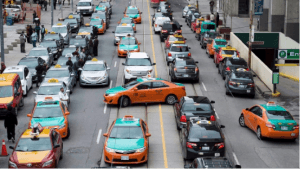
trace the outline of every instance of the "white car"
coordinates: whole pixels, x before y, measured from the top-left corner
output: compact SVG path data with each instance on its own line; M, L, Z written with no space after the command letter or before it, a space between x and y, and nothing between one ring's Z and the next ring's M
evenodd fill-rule
M163 23L167 21L170 21L170 18L168 17L157 17L155 20L153 28L155 33L159 33L161 31Z
M24 96L27 96L29 89L33 88L32 87L32 77L31 73L27 67L22 65L17 65L19 66L14 66L8 67L5 69L3 73L17 73L19 76L21 81L23 93Z
M59 33L61 34L64 40L64 44L67 45L69 45L69 40L71 36L71 31L68 27L68 25L64 25L61 23L57 23L57 24L52 26L52 32Z
M154 70L153 65L157 64L156 63L152 63L150 58L147 53L143 52L135 52L131 53L128 53L128 55L125 63L122 63L122 65L125 65L124 70L124 82L125 84L129 82L131 80L137 79L139 77L146 77L151 76L149 77L154 77Z
M92 1L93 0L80 0L76 6L77 6L77 11L84 15L85 14L92 14L94 11L94 5Z

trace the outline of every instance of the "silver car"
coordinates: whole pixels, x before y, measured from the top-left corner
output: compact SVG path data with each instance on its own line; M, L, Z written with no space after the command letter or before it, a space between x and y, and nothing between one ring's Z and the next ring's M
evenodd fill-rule
M71 34L71 33L70 29L68 29L67 25L62 25L62 23L58 23L58 24L52 26L52 32L59 33L61 34L64 40L64 44L69 45L69 41Z
M150 58L147 53L143 52L136 52L132 53L128 53L128 55L126 59L126 62L121 64L125 65L124 70L124 82L125 84L129 82L131 80L137 79L139 77L146 77L149 75L152 77L154 77L154 70L153 65L157 64L156 63L152 63Z
M170 48L166 50L166 57L167 65L172 62L175 58L182 57L191 57L191 54L189 50L190 48L187 44L178 42L179 43L175 42L172 44L171 44Z
M114 44L115 45L117 45L117 42L119 42L121 38L127 36L129 33L132 36L136 35L134 33L134 32L133 28L131 24L123 24L121 25L116 27L116 30L111 33L115 33Z
M47 81L43 81L40 86L38 90L39 91L35 91L32 93L36 94L36 96L34 100L35 104L37 102L44 101L45 99L45 97L53 97L51 98L55 101L60 101L59 94L61 86L62 88L63 86L64 90L68 95L69 100L68 101L67 103L70 104L70 91L65 83L65 82L57 80L58 79L51 79Z
M79 68L80 71L81 69L81 73L79 82L80 86L108 86L110 82L109 74L108 70L110 70L105 61L99 60L98 60L95 58L91 60L86 62L83 68Z
M76 79L72 68L71 71L70 71L68 66L54 65L56 66L52 66L47 72L44 80L47 81L53 78L59 80L59 81L63 81L67 86L70 91L70 94L72 94L73 90L76 85Z
M197 9L196 6L192 5L187 5L189 6L185 6L182 11L182 18L186 18L184 17L189 16L187 14L190 9Z
M49 68L54 62L54 57L52 52L51 54L51 49L49 47L45 47L40 46L33 48L32 48L29 53L25 55L27 58L38 57L42 58L48 66Z

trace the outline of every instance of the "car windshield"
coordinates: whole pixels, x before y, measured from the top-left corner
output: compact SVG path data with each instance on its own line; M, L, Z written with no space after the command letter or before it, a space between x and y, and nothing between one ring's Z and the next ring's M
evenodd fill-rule
M179 59L177 60L176 61L176 66L184 66L191 65L195 65L195 64L194 60L190 59L187 60Z
M77 20L75 19L66 19L66 21L65 19L63 23L66 24L68 23L73 24L77 24Z
M123 23L129 24L133 22L132 21L131 19L122 19L121 21L121 25Z
M162 28L163 30L167 30L171 32L176 32L174 31L178 30L178 28L176 24L163 24Z
M44 49L42 50L31 50L28 55L29 56L37 56L35 57L44 56L48 56L48 51Z
M165 22L169 21L171 20L167 17L161 17L157 18L158 19L154 22L157 24L161 25Z
M62 56L65 56L67 54L71 54L76 51L76 48L64 48L63 53L62 51ZM72 40L72 39L71 38L71 40Z
M247 81L252 80L253 76L251 72L235 72L237 73L233 73L231 77L232 79L239 80L249 80Z
M214 39L215 38L220 35L218 34L220 33L213 32L209 32L207 35L207 37Z
M86 40L84 39L76 39L72 38L71 40L70 38L70 45L77 45L82 46L86 46Z
M232 50L222 50L222 54L227 55L236 55L236 51Z
M275 120L294 120L292 116L289 112L285 111L268 111L270 110L266 111L266 112L268 119Z
M126 13L129 14L139 14L139 13L138 9L127 9Z
M114 126L110 134L110 138L125 139L138 139L143 138L143 133L141 127L137 126Z
M82 69L85 71L104 71L105 69L105 68L104 64L85 64L84 68Z
M56 78L69 77L69 70L65 69L66 70L48 70L46 74L46 77L44 78Z
M43 151L50 150L52 149L50 137L43 137L34 139L30 138L21 138L19 141L17 146L16 147L15 151L31 152L32 151Z
M182 37L178 37L170 36L169 41L183 41L186 40Z
M135 80L133 81L132 81L122 86L123 87L127 89L129 89L135 86L135 85L141 83L136 80Z
M182 107L182 111L211 111L212 109L211 105L210 104L196 103L185 103Z
M136 43L136 42L135 38L124 38L126 39L122 39L120 44L127 45L135 45Z
M152 65L151 62L150 58L128 58L126 62L126 66L150 66Z
M68 58L66 57L60 57L57 62L57 64L62 65L60 66L65 66L67 61L68 61ZM72 60L73 64L77 61L76 58L77 57L71 57L71 62Z
M102 6L110 7L110 6L109 2L100 2L99 5L104 5Z
M44 41L40 43L40 46L54 48L58 47L57 46L56 41Z
M206 126L206 128L202 127L192 127L189 134L189 138L202 139L221 139L221 135L220 132L218 132L215 128L217 127Z
M223 41L215 41L215 45L227 45L227 42Z
M172 46L170 50L173 52L188 52L189 50L187 46Z
M214 30L215 29L215 25L211 24L204 24L203 26L203 30L204 29Z
M0 86L0 98L11 97L13 94L12 89L14 88L11 86Z
M72 15L74 17L72 18L80 19L80 15L76 14L77 15L71 14L68 16Z
M106 17L104 13L103 14L95 13L97 14L93 14L91 18L93 19L94 18L99 17L101 19L106 19Z
M44 37L43 41L48 40L60 40L59 35L57 34L48 34Z
M56 107L36 107L34 113L33 118L48 118L57 117L61 117L63 116L62 109L58 106Z
M133 33L133 28L131 26L129 27L130 26L126 27L118 27L120 26L116 27L116 29L115 33Z
M155 12L155 17L162 17L164 15L162 13L158 12L156 14Z
M66 26L58 27L54 27L53 25L52 30L53 32L60 33L67 33L68 31L67 32L67 27Z
M92 6L90 2L78 2L77 6Z
M78 33L86 32L90 33L94 30L93 29L92 27L82 27L80 28Z
M34 67L38 66L38 64L37 60L24 61L24 59L22 62L22 60L17 64L20 65L24 65L28 67L29 68L36 68Z
M102 24L101 20L92 20L91 22L90 20L90 25L102 25Z
M53 86L40 86L38 91L38 95L58 95L59 91L60 91L61 85L57 85Z

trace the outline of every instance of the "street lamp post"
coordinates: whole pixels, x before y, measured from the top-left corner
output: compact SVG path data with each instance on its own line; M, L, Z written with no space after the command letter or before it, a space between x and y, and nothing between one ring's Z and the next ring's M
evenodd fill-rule
M0 10L0 31L1 45L1 61L3 62L5 61L4 56L4 44L3 29L3 15L2 11L3 13L2 8L2 4L3 6L2 1L2 0L0 2L1 9Z
M53 16L54 4L53 5L54 0L51 0L51 28L53 25Z

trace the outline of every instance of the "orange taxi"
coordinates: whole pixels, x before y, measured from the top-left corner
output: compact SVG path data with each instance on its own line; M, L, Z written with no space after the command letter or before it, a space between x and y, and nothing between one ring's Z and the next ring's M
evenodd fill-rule
M136 38L132 36L125 36L127 37L123 37L120 41L119 43L118 41L118 56L121 57L126 57L128 52L140 52L140 46L138 46L142 43L138 42L137 38Z
M91 19L90 24L90 25L95 26L98 30L98 32L96 33L100 34L104 34L106 31L106 27L105 23L103 19L95 18L96 19Z
M47 96L44 102L43 101L35 103L35 105L31 113L32 114L27 114L27 117L30 117L30 122L29 120L28 128L30 128L39 122L43 127L48 128L53 128L60 134L62 138L68 138L70 135L70 131L68 121L68 116L70 113L67 108L62 102L58 101L51 101L53 100L51 97L47 98Z
M269 102L266 104L255 105L250 108L243 109L239 118L239 124L243 127L247 127L254 131L259 139L269 138L280 139L289 139L296 140L299 135L299 126L297 122L289 112L283 107L279 105L275 104L275 102Z
M141 18L142 18L141 16L142 12L140 12L140 10L135 6L128 6L127 8L126 6L124 13L124 17L129 17L133 19L136 23L140 24L142 20Z
M226 57L239 57L239 53L236 48L234 48L228 45L228 46L220 48L218 48L214 54L214 60L213 58L215 65L216 63L216 67L218 67L219 63Z
M110 127L109 126L108 133L103 134L106 138L104 145L104 158L105 162L115 164L137 164L146 162L148 160L149 142L149 138L151 135L148 129L147 123L141 119L135 118L131 115L127 115L122 118L118 118L114 120Z
M221 47L226 47L227 43L227 41L226 40L221 38L222 37L218 37L216 38L211 40L211 43L207 43L206 53L210 56L208 57L212 57L214 55L215 51L215 49L217 49Z
M184 85L180 83L172 83L159 78L138 78L138 79L130 82L122 86L118 86L107 90L104 95L104 102L108 104L118 104L124 107L128 106L134 103L146 103L161 102L165 102L168 104L173 104L177 102L180 98L186 95L186 93Z
M186 38L185 38L179 33L177 33L173 35L169 35L165 41L165 49L169 49L172 43L173 44L175 41L185 43Z

